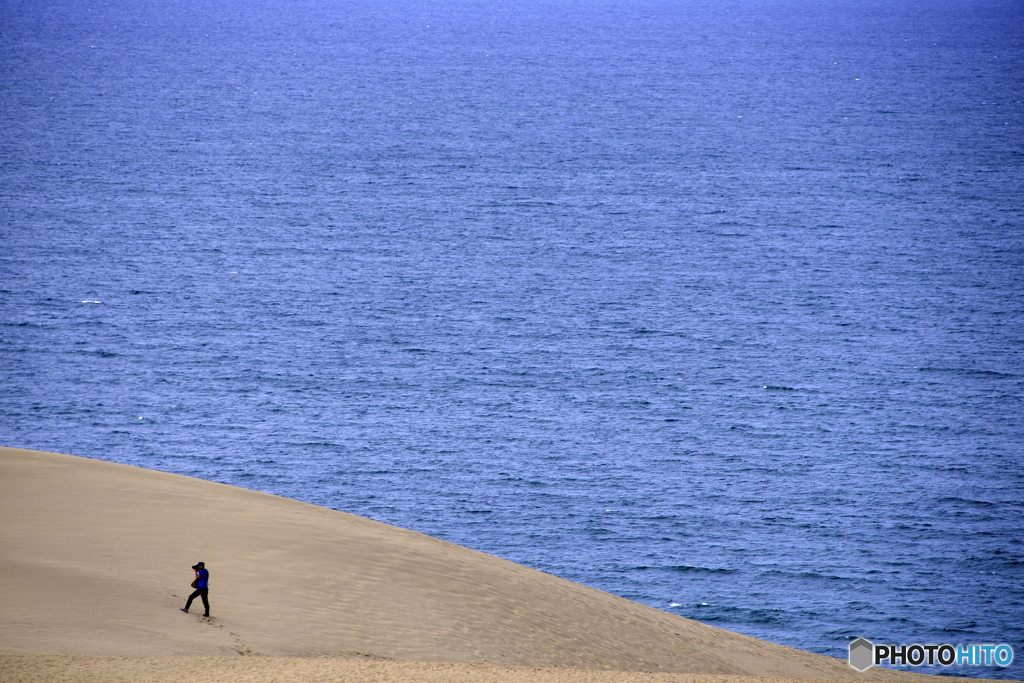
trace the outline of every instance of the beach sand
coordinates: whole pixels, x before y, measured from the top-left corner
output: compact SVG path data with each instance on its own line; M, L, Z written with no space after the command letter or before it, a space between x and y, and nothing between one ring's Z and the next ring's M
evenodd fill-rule
M349 514L223 484L65 455L0 447L0 681L467 681L617 681L744 682L754 677L923 681L932 677L872 668L861 675L844 661L781 646L695 622L444 541ZM190 566L202 559L210 571L211 620L202 619L202 604L194 604L191 615L180 612L194 576Z

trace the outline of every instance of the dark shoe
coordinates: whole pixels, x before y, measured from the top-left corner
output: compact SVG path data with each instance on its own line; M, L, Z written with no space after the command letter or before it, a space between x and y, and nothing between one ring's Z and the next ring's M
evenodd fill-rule
M188 613L188 610L184 608L182 608L179 610L185 613Z

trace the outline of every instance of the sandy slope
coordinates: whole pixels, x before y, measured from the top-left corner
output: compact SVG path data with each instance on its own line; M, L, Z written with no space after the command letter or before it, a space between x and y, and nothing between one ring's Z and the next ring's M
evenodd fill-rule
M265 494L190 478L64 455L0 447L0 655L0 680L22 680L20 672L35 672L34 680L75 679L68 671L46 679L44 671L93 669L92 680L115 680L136 666L155 674L164 669L226 672L221 680L321 680L313 668L334 667L322 680L368 680L391 666L385 680L547 680L542 675L582 675L559 672L514 674L525 670L454 664L814 678L909 679L921 677L873 669L860 675L842 661L776 645L695 622L436 539L355 516ZM211 574L212 621L179 612L192 580L191 564L204 559ZM238 668L255 666L264 674L245 674ZM633 680L613 677L570 680ZM169 655L189 655L190 659L164 659ZM314 667L301 675L296 667Z

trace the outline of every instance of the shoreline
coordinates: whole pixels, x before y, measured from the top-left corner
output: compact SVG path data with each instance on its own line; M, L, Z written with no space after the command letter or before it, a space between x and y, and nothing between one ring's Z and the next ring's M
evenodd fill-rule
M187 668L203 680L350 680L385 680L634 681L684 681L730 679L934 680L932 675L875 669L860 674L840 660L786 647L693 621L438 539L357 516L246 489L98 460L0 447L0 600L0 680L171 680ZM193 576L190 566L201 559L210 571L211 621L180 613Z

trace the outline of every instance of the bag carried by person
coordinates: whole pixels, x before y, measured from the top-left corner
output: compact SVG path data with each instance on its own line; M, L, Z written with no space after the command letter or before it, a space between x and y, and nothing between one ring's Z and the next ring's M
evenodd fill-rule
M198 586L199 580L197 576L196 580L195 578L191 584L192 589L193 588L198 588Z

